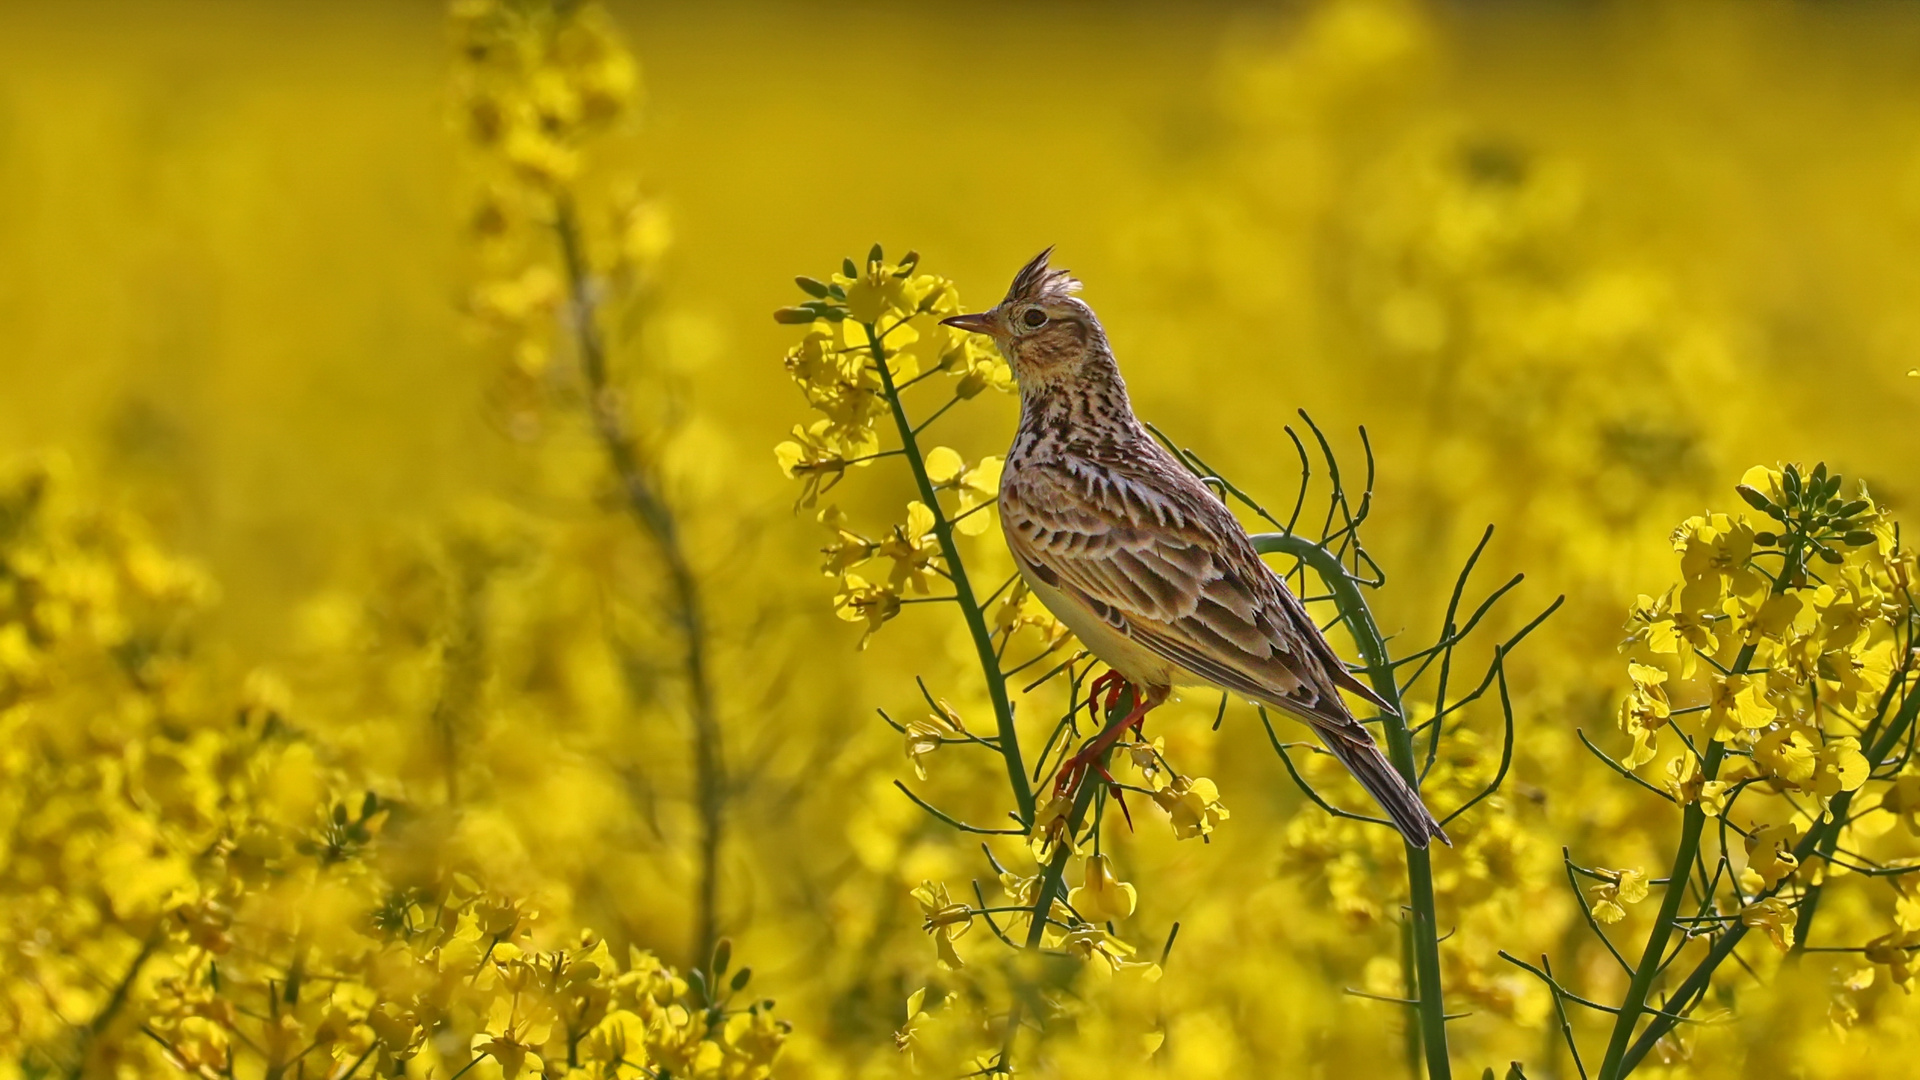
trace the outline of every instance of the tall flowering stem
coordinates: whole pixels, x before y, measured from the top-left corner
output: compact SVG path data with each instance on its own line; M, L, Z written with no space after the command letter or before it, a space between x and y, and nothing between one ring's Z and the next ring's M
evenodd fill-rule
M586 260L577 214L571 200L562 195L556 202L554 226L566 270L570 315L591 421L630 513L659 551L669 591L668 619L680 638L693 740L697 814L700 823L695 928L692 956L697 960L711 955L718 941L719 861L724 836L727 781L722 728L717 714L711 678L709 630L701 584L686 551L678 515L658 485L630 429L609 378L606 345L600 329L595 280Z
M614 374L602 321L642 310L663 234L655 209L639 197L601 192L581 180L595 149L633 113L638 94L638 69L599 4L555 1L459 0L453 7L459 37L461 105L484 184L472 218L476 255L484 267L471 309L507 349L500 394L511 430L542 430L557 386L576 391L624 508L656 553L666 596L662 622L677 641L691 749L697 841L690 958L696 964L711 956L719 937L719 883L728 783L721 718L714 685L713 636L703 584L685 539L685 511L670 495L666 468L636 431ZM578 379L565 378L553 361L571 352Z
M1281 533L1255 536L1256 547L1264 554L1287 554L1306 564L1328 586L1361 655L1369 682L1394 711L1381 716L1389 760L1417 788L1419 777L1412 736L1404 716L1404 706L1384 639L1357 583L1333 553L1320 544L1296 535ZM1429 1078L1450 1077L1434 889L1430 851L1407 844L1406 852L1411 920L1408 929L1412 943L1412 977L1407 983L1414 991L1420 1038Z
M1751 930L1763 930L1775 964L1798 963L1807 953L1821 898L1835 888L1855 888L1842 935L1882 934L1866 942L1818 946L1820 954L1853 954L1886 968L1890 983L1911 986L1910 950L1920 942L1920 926L1901 881L1912 865L1880 831L1854 829L1864 811L1904 813L1920 789L1912 754L1920 697L1915 671L1920 612L1911 591L1917 568L1892 519L1861 487L1847 495L1840 475L1790 465L1749 470L1736 492L1762 519L1718 513L1688 519L1672 535L1684 581L1659 598L1640 596L1629 614L1630 689L1619 716L1632 747L1617 761L1583 735L1582 742L1614 772L1682 809L1669 875L1652 883L1638 870L1596 870L1567 861L1571 878L1595 881L1580 901L1590 927L1630 978L1617 1007L1592 1002L1559 983L1549 972L1507 956L1546 982L1556 998L1610 1015L1599 1080L1625 1078L1694 1015L1729 959L1749 977L1765 977L1769 954L1735 955ZM1655 884L1664 892L1636 962L1630 963L1606 933ZM1831 1015L1842 1025L1856 1013L1850 995L1865 985L1858 971L1839 979ZM1665 756L1667 781L1656 786L1636 770ZM1571 1027L1562 1026L1568 1052L1584 1072ZM1892 888L1876 905L1872 892L1880 882Z
M942 510L923 454L888 362L887 350L882 335L873 322L865 325L874 364L907 461L923 503L933 515L932 533L940 545L955 603L959 606L977 655L995 718L999 752L1005 763L1010 788L1021 824L1031 829L1035 814L1035 800L1026 772L1006 683L985 613L974 592L955 541L953 521Z

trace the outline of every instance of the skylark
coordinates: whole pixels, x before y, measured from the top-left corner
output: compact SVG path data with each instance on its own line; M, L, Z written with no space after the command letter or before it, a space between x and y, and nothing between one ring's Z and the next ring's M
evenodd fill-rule
M1207 684L1284 711L1306 722L1387 812L1410 845L1425 848L1431 838L1448 840L1411 785L1396 771L1339 694L1344 689L1385 711L1387 704L1350 673L1284 580L1261 560L1245 531L1223 502L1151 436L1135 415L1104 331L1067 271L1049 269L1050 247L1020 270L1004 300L991 310L948 318L946 325L991 336L1014 368L1021 392L1021 420L1000 481L1000 508L1005 536L1027 585L1092 653L1137 689L1132 715L1102 733L1060 768L1057 790L1072 789L1111 743L1166 699L1174 685Z

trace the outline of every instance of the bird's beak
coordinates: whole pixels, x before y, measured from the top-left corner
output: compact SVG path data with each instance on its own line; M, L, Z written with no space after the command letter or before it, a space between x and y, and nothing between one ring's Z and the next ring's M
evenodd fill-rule
M941 321L942 325L954 327L963 331L986 334L992 334L994 330L994 320L990 311L952 316Z

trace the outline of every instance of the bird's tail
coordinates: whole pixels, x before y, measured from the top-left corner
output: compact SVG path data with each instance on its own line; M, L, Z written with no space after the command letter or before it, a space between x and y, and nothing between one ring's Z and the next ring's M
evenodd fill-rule
M1354 737L1322 731L1322 741L1385 810L1409 844L1424 849L1434 837L1451 847L1451 842L1412 786L1392 765L1373 739L1363 732Z

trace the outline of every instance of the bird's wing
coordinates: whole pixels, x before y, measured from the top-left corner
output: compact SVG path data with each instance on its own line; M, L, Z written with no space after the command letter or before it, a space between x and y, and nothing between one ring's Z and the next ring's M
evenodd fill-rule
M1371 739L1338 695L1338 688L1349 688L1384 708L1384 702L1350 675L1298 599L1260 558L1244 531L1219 499L1154 443L1094 457L1071 455L1008 472L1003 479L1000 508L1010 547L1024 569L1086 607L1114 629L1176 665L1220 687L1293 712L1331 734Z

